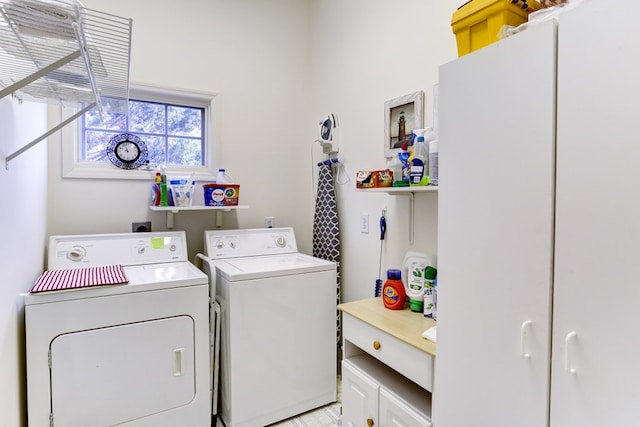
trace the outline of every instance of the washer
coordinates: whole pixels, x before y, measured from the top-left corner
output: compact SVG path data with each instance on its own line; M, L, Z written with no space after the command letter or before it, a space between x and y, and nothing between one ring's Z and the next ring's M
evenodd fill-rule
M188 261L185 232L156 232L49 237L48 270L59 270L122 264L129 284L26 294L25 301L28 421L30 426L63 426L67 427L112 426L142 427L209 426L211 422L209 318L209 277Z
M324 405L336 401L337 358L336 339L336 264L298 252L293 228L265 228L257 229L205 231L205 252L215 266L216 298L221 308L220 403L220 416L227 427L265 426Z

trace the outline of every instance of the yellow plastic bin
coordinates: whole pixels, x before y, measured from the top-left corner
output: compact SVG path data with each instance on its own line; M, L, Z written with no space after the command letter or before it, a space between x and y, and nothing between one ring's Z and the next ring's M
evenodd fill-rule
M541 8L540 3L536 0L471 0L463 5L453 14L451 26L456 38L458 51L458 55L462 56L495 42L499 40L498 35L504 25L516 27L528 20L528 14Z

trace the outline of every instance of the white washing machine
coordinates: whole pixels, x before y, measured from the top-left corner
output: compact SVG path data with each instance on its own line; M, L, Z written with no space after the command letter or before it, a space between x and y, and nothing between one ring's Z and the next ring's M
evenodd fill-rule
M208 277L188 260L185 232L154 232L72 236L54 236L49 239L48 270L61 270L121 264L129 282L124 284L26 294L25 299L27 370L27 398L29 426L93 427L112 426L143 427L209 426L211 422L209 319L209 292Z
M205 232L205 254L212 260L216 270L216 297L221 309L220 406L219 414L227 427L262 427L335 401L337 368L336 345L336 264L298 252L293 228L265 228L265 229L219 230Z

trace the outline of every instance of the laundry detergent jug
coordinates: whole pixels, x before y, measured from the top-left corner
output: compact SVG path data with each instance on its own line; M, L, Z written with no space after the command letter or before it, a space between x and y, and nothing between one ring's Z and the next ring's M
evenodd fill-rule
M423 312L424 297L425 289L425 269L429 267L436 268L436 264L437 260L435 255L418 252L407 252L403 261L402 280L405 288L406 298L408 299L411 310L417 312Z

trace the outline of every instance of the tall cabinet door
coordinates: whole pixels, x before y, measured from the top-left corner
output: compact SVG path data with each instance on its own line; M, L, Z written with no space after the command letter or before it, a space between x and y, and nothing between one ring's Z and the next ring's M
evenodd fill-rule
M637 426L640 418L640 388L637 384L640 373L640 319L638 307L640 300L640 84L640 46L637 20L640 15L640 3L633 1L590 1L563 15L559 23L556 253L554 297L553 349L550 414L552 427L575 426Z
M434 425L441 427L467 427L471 425L537 427L547 424L550 345L550 308L554 207L556 25L548 22L441 66L439 84L440 150L438 282L438 336L434 391Z

